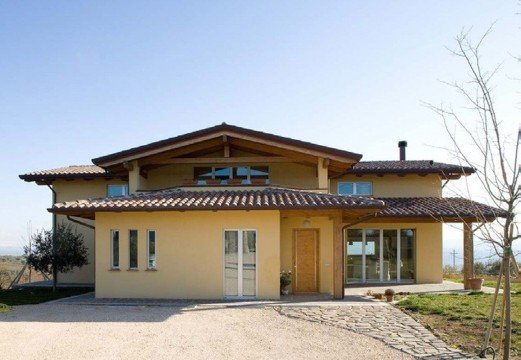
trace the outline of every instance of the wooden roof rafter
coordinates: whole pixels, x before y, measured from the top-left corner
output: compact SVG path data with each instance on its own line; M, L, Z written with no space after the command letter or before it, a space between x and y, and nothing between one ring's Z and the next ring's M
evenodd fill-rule
M230 157L232 147L237 143L245 145L253 150L263 148L274 155L286 156L277 152L277 150L286 152L291 159L301 157L301 161L316 164L317 158L327 158L331 160L331 167L346 170L362 158L359 154L293 139L230 125L224 124L138 147L94 159L93 162L97 165L107 169L116 170L123 162L138 161L140 166L154 165L154 162L160 159L164 160L170 158L180 157L191 152L180 154L183 150L199 144L207 144L212 143L215 147L222 146L223 150L223 157ZM204 151L204 145L199 150Z

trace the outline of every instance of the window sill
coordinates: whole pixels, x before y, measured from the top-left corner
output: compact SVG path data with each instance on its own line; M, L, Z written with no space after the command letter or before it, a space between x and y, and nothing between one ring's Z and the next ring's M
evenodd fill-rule
M109 268L109 271L120 271L120 269L118 268Z
M131 268L127 269L127 271L139 271L139 269L137 268Z
M154 272L158 270L155 268L148 268L144 271L149 271Z

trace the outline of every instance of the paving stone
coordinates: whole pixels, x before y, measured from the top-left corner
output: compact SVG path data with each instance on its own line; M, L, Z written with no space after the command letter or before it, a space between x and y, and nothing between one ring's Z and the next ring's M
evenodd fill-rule
M320 322L330 326L335 326L375 338L396 349L420 359L445 359L449 360L460 359L469 359L474 357L459 350L452 349L428 330L405 313L391 306L379 306L364 305L360 306L326 307L286 307L282 306L274 308L282 315L314 322Z

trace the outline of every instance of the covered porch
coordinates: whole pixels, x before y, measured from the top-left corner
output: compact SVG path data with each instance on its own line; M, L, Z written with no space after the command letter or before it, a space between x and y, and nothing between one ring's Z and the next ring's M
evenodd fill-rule
M464 264L463 271L464 279L463 290L470 290L469 279L474 278L474 232L483 225L505 215L504 211L471 200L460 198L446 198L421 197L417 198L379 198L386 204L386 208L381 212L361 218L344 225L344 229L380 229L380 250L381 264L386 259L382 252L385 247L383 239L387 233L392 235L397 228L398 247L398 264L395 265L398 276L381 282L382 276L372 283L366 282L360 286L388 285L399 286L413 286L420 283L419 289L426 284L436 284L447 290L457 290L462 285L456 284L444 284L442 277L442 248L443 244L442 225L447 223L454 224L462 224L462 238L464 253ZM413 247L414 276L410 277L406 276L404 281L400 277L400 268L404 266L404 262L400 260L400 237L407 236L399 229L405 229L410 232L414 232ZM345 240L349 240L349 230L343 233ZM349 250L344 248L344 256L349 256ZM384 265L380 269L387 269ZM346 264L350 261L343 260ZM364 235L364 246L366 240Z

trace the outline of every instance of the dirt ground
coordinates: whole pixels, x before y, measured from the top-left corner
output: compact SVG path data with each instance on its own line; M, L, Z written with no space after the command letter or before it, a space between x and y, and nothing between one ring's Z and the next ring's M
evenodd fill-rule
M20 359L226 359L412 359L407 355L387 347L377 340L330 326L287 318L268 308L190 307L101 306L43 304L16 307L13 311L0 315L0 347L2 360Z

